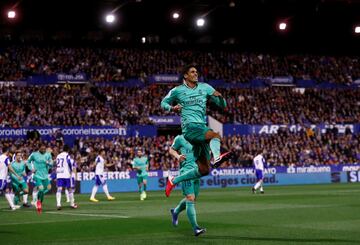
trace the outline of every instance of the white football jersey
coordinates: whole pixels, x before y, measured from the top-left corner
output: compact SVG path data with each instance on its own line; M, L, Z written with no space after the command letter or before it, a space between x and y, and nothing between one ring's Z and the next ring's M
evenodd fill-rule
M71 176L73 166L71 157L70 156L67 152L61 152L56 158L56 177L57 179L62 178L69 179Z
M105 162L104 158L99 155L96 157L95 164L96 162L96 167L95 174L98 175L102 175L104 171L104 168Z
M264 157L260 154L258 155L253 159L253 163L256 170L261 170L263 171L264 169L265 161Z
M7 178L8 172L8 166L10 163L10 161L9 157L4 154L3 153L0 157L0 179L5 180Z

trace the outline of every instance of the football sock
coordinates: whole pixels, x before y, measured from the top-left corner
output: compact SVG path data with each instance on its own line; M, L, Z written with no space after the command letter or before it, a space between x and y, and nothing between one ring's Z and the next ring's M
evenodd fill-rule
M256 190L260 187L261 183L262 182L257 182L254 187L255 191Z
M180 213L184 210L185 210L186 206L186 200L185 198L181 200L175 208L174 210L175 214L179 214Z
M35 202L37 201L38 190L34 189L32 193L32 197L34 203Z
M220 139L218 138L214 138L210 140L210 147L211 151L213 154L214 159L218 159L220 155Z
M5 193L5 197L7 200L11 208L15 207L14 206L13 200L10 193Z
M61 190L57 190L56 196L57 206L61 206Z
M73 206L74 206L75 202L74 195L74 191L72 190L69 191L69 195L70 205Z
M69 191L66 187L65 192L66 200L69 201L70 199L69 195Z
M13 200L14 204L17 205L18 205L18 204L20 200L21 199L17 196L19 195L16 195Z
M44 191L44 195L48 193L50 190L46 188Z
M23 197L23 203L26 204L27 204L28 200L28 194L24 194Z
M110 197L110 194L109 193L107 184L105 184L104 186L103 184L103 189L107 197Z
M98 189L98 186L96 185L95 184L92 190L91 198L94 199Z
M39 190L38 193L38 201L39 199L42 203L43 201L44 195L44 191L43 190Z
M198 227L197 220L196 221L196 216L195 203L191 201L188 201L187 199L186 204L186 210L188 218L191 224L193 229L196 229L194 228Z

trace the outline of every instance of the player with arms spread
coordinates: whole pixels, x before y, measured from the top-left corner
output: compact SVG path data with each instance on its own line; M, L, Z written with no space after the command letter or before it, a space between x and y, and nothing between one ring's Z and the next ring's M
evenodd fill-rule
M206 104L209 99L215 103L219 107L223 109L226 107L226 102L222 95L211 86L209 84L198 82L198 72L194 65L190 65L185 67L183 71L183 84L172 89L163 99L160 106L167 111L181 112L181 121L182 133L185 139L193 145L194 156L198 164L199 168L188 171L175 178L169 176L166 186L165 194L168 197L176 184L182 181L198 178L209 174L210 168L211 151L213 155L214 161L211 167L216 168L231 157L231 152L226 152L220 155L220 148L221 136L206 126ZM176 104L175 107L171 105Z

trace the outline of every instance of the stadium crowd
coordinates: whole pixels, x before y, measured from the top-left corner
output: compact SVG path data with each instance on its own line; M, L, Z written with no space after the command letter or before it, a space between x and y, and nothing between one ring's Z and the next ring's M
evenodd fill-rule
M306 124L311 123L315 124L324 123L352 123L360 121L360 89L353 90L349 89L342 90L328 89L320 90L316 89L281 88L270 87L263 89L221 89L219 90L227 100L228 107L223 111L219 112L214 108L208 112L223 123L256 124Z
M205 80L220 79L230 82L247 82L256 78L267 78L279 76L291 76L296 79L313 79L319 82L324 81L343 84L349 84L360 77L360 66L357 57L339 57L304 55L289 55L285 56L241 53L229 51L143 49L76 47L40 47L19 45L0 49L0 81L19 81L33 75L50 75L59 73L72 74L84 73L91 81L121 81L131 78L141 78L144 82L144 87L126 87L83 85L11 86L0 86L0 127L11 127L60 125L65 126L105 125L117 127L138 124L152 124L149 116L176 115L160 108L160 101L170 89L171 85L147 85L147 77L154 74L178 74L186 63L201 64L201 74ZM360 89L312 89L267 87L265 88L229 89L219 88L220 93L226 98L228 106L223 112L210 105L207 113L223 123L246 124L283 124L360 123ZM225 148L234 150L235 154L223 167L245 166L250 164L252 158L259 147L267 149L267 158L271 165L297 165L351 163L360 162L360 136L349 133L342 135L332 132L324 134L308 130L296 133L281 131L275 135L263 135L233 136L224 138ZM143 149L150 159L150 170L176 169L179 163L169 156L168 150L173 140L172 136L161 136L150 138L132 137L128 138L102 139L77 139L72 150L75 158L79 163L79 171L91 171L90 166L95 157L96 149L106 148L108 162L116 163L111 170L121 171L130 169L130 163L137 148ZM2 138L0 145L6 144L23 150L27 156L33 150L36 143L30 140L21 140L13 141ZM55 155L61 147L62 138L60 132L49 145Z
M201 65L201 73L205 80L221 79L230 82L248 82L255 78L266 78L278 76L291 76L296 79L312 79L319 82L324 81L343 84L349 84L360 77L360 63L358 57L350 57L344 56L340 57L308 55L278 55L247 53L242 53L232 50L224 51L194 50L177 50L149 48L150 49L130 48L80 47L32 46L24 46L18 45L4 48L0 50L0 81L14 81L23 80L32 75L42 74L47 75L60 73L73 74L84 73L91 81L120 81L131 78L140 78L146 81L147 76L158 74L179 74L184 64L193 63Z
M59 125L67 126L104 125L118 126L140 124L152 124L148 116L157 116L176 115L173 113L162 110L160 106L161 100L172 87L164 85L153 85L142 88L112 87L97 87L85 85L60 86L6 86L0 87L0 127L9 127ZM208 107L208 114L224 123L247 124L268 124L351 123L360 122L360 109L359 105L360 90L342 89L335 90L325 89L321 90L317 89L275 88L271 87L259 89L218 89L227 100L228 107L223 112L214 107Z
M295 133L287 130L280 130L278 134L271 134L236 136L224 137L224 145L225 149L231 149L234 153L233 158L221 166L225 168L250 166L252 159L260 148L266 150L265 157L271 166L289 166L294 165L301 166L327 164L347 164L360 163L360 135L350 134L352 133L340 134L331 130L324 133L316 132L309 128ZM149 170L162 170L177 169L179 165L178 161L170 156L169 151L174 138L173 136L159 136L157 137L117 137L110 140L99 138L78 138L75 142L72 148L72 153L73 157L78 163L78 171L87 172L91 171L90 166L93 162L96 156L98 149L106 149L107 161L115 164L108 170L119 171L131 170L130 164L138 149L142 150L149 158L150 163ZM10 146L14 149L21 150L27 156L36 149L37 140L17 140L1 139L0 144L1 146L5 145ZM62 139L55 138L48 145L54 156L58 154L63 143Z

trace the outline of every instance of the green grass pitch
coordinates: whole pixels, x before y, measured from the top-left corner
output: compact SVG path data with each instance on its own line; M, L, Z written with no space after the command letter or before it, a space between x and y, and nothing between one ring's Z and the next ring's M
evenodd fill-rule
M175 206L182 197L180 191L174 191L169 199L165 197L163 192L148 192L148 200L140 201L137 193L115 193L116 200L111 202L105 200L104 194L98 193L99 203L90 203L87 195L76 195L79 209L73 210L65 206L60 212L55 209L55 195L46 195L43 215L38 215L34 209L22 209L14 212L9 211L3 195L0 200L0 244L20 244L24 245L35 244L95 244L99 245L114 244L187 244L195 243L204 244L360 244L360 184L333 184L331 185L318 185L266 187L264 195L250 193L250 188L234 188L206 190L202 190L196 207L199 225L207 228L207 233L199 237L194 237L185 212L180 215L179 224L177 228L172 227L169 213L169 209Z

